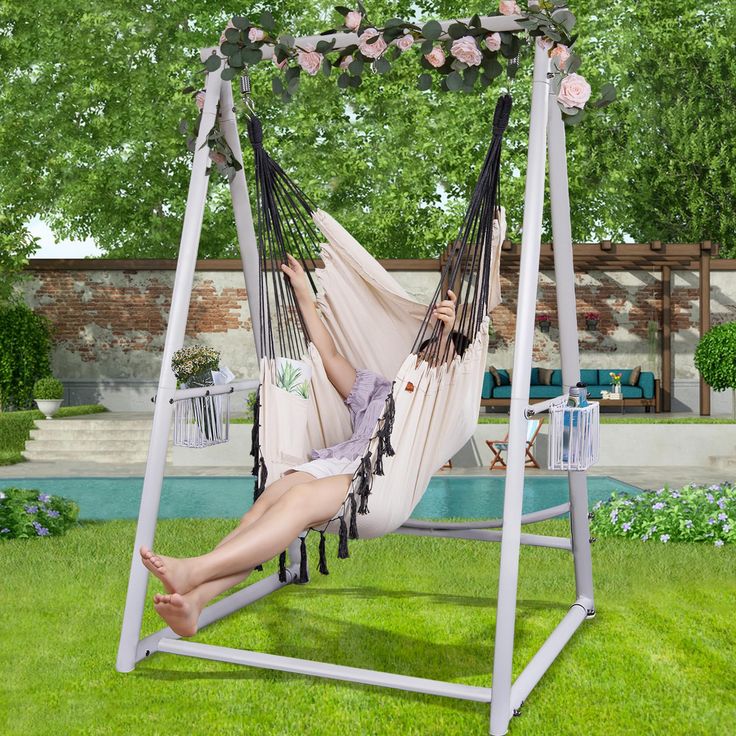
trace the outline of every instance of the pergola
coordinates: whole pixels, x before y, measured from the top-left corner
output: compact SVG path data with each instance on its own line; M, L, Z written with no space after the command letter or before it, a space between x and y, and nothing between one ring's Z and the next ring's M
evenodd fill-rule
M673 270L697 271L699 275L699 330L701 338L710 327L711 258L717 254L718 246L708 241L697 243L664 243L657 241L645 244L618 243L605 240L598 243L573 244L573 257L576 273L595 271L661 271L661 312L662 324L661 361L662 411L671 411L672 389L672 337L671 322L672 318L671 283ZM502 269L512 272L518 271L521 252L520 246L507 240L503 244ZM541 246L540 259L540 269L554 269L554 245L548 243ZM700 415L706 416L710 414L710 388L700 377Z

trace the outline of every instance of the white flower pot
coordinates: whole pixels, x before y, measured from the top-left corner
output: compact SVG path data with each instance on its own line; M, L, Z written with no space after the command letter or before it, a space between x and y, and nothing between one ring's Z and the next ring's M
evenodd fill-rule
M45 416L47 420L52 419L52 416L56 413L63 402L63 400L50 400L36 399L35 401L39 409Z

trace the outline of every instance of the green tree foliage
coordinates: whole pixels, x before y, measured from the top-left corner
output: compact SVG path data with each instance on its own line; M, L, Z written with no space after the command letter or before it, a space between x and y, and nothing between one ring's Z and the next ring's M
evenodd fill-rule
M696 368L700 371L704 381L716 391L736 390L736 322L728 322L713 327L701 338L696 349L694 359Z
M48 319L35 313L22 302L0 308L0 411L28 408L32 406L33 388L37 380L51 375L50 364L51 344L51 327Z
M215 44L229 16L219 6L189 0L109 3L96 0L0 2L0 62L6 78L0 86L0 203L10 203L25 215L42 214L59 236L94 237L107 256L172 257L177 253L191 162L177 123L196 114L191 99L179 91L197 77L198 48ZM699 240L707 237L729 245L736 213L723 207L725 193L733 191L735 151L726 145L734 122L733 105L718 101L733 97L734 58L723 45L736 25L731 0L714 0L701 11L689 0L643 0L635 5L613 0L604 9L595 0L575 0L584 74L596 89L609 79L618 85L623 99L568 133L573 229L576 239L631 236L644 239ZM525 62L513 83L504 79L481 94L422 92L415 88L419 67L414 51L396 62L388 75L366 74L360 89L341 91L333 78L306 78L291 104L280 103L270 90L274 68L259 64L253 75L255 101L264 123L267 147L318 204L332 213L374 253L384 257L436 255L454 235L490 134L489 126L497 93L511 87L516 104L507 138L502 198L509 211L513 238L520 227L528 122L530 65ZM224 179L212 176L200 255L223 258L238 254ZM371 17L467 17L488 7L445 0L379 1L370 5ZM299 35L329 26L332 3L289 0L270 6L280 28ZM268 7L261 4L241 8L246 14Z
M37 248L37 239L31 236L24 224L24 219L17 213L13 213L0 205L0 307L16 300L19 293L15 290L16 284L26 275L23 270L28 258Z

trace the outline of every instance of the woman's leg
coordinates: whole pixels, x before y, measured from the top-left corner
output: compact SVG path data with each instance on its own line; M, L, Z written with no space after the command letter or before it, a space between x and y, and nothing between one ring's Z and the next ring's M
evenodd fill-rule
M141 554L147 567L170 589L181 594L187 593L206 582L243 573L279 553L293 541L305 528L323 523L332 518L344 501L352 475L339 475L294 485L287 491L252 524L241 533L232 537L207 554L197 557L180 559L160 556L142 547Z

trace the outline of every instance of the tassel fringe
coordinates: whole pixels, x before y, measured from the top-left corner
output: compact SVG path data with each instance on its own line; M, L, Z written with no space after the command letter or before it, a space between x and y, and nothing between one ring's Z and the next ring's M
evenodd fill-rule
M391 436L393 429L395 417L395 403L393 393L394 384L392 384L391 392L388 394L381 427L377 434L378 438L378 445L374 473L380 476L384 476L383 459L384 456L391 457L395 455L395 451L391 444Z
M305 583L309 582L307 561L306 534L301 538L300 545L300 560L299 583Z
M349 557L348 542L348 532L347 525L344 518L344 514L340 516L339 533L339 538L338 551L337 555L339 559L344 559Z
M281 583L286 582L286 551L282 551L279 556L279 567L278 578Z
M326 553L326 546L325 535L324 531L320 531L319 552L319 562L318 569L319 573L325 575L329 575L329 571L327 566Z
M355 493L350 493L350 510L351 514L350 518L349 537L351 539L355 539L359 538L357 526L357 501L355 497Z
M357 512L364 515L369 513L368 506L368 497L371 491L372 479L371 456L370 449L361 460L361 464L357 472L357 476L358 484L357 493L360 498L360 503Z

